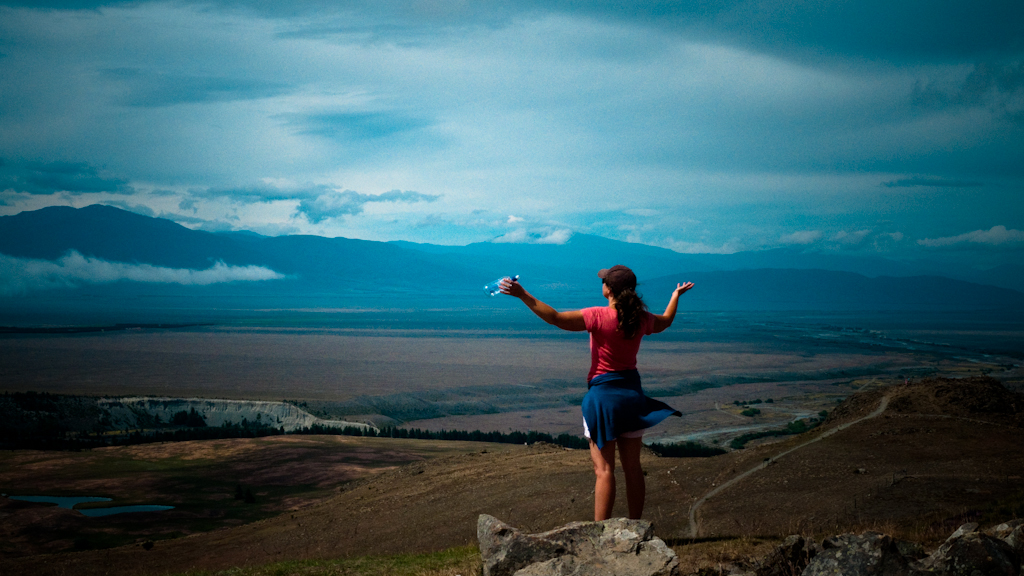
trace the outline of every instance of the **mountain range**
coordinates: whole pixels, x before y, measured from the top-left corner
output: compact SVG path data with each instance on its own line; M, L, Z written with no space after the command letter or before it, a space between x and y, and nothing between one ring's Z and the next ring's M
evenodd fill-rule
M988 272L997 282L980 273L971 273L972 281L946 276L940 263L813 253L784 249L722 255L677 253L666 249L577 233L563 244L518 244L487 242L453 246L298 235L270 237L248 232L216 233L189 229L166 219L148 217L109 206L95 205L82 208L51 207L0 218L0 294L4 295L0 312L35 311L64 306L186 308L198 309L387 307L410 308L509 308L516 304L506 297L487 298L481 287L497 277L517 274L534 295L559 306L599 305L597 270L621 262L636 270L643 291L658 304L679 281L693 281L698 286L686 296L686 306L698 310L931 310L1024 310L1024 293L1015 289L1020 271L1012 266Z

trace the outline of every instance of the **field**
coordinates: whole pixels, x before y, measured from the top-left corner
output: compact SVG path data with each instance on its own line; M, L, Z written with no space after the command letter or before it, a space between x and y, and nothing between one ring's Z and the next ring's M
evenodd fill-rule
M263 326L242 323L163 330L152 329L70 335L7 335L0 338L0 380L6 390L118 396L143 395L296 401L315 415L331 418L358 417L428 429L534 430L551 433L580 433L579 402L586 390L583 376L590 361L586 336L521 322L498 328L470 315L463 325L431 330L409 317L377 328L364 326L365 319L321 321L321 325L281 326L282 320ZM714 429L772 426L820 412L861 386L929 375L995 374L1013 384L1024 353L1024 330L991 322L982 326L964 321L936 329L940 319L910 317L897 322L889 318L703 314L684 317L667 332L647 338L638 360L647 393L673 404L686 415L651 431L651 439L721 439ZM740 417L735 401L772 400L755 419Z
M114 573L168 572L379 554L429 552L472 544L476 514L487 512L526 530L542 530L590 516L592 477L587 453L549 447L338 437L282 436L114 447L81 452L6 451L0 459L0 494L107 496L117 504L168 504L174 510L88 519L73 511L1 498L0 559L15 573L30 572L44 563L57 574L68 561L82 562L82 575L114 569ZM8 334L0 337L0 378L4 390L115 396L139 395L288 400L321 417L359 418L426 429L528 430L580 434L579 402L586 390L582 377L589 360L586 337L528 323L499 327L472 324L430 328L393 321L381 327L335 323L258 322L61 335ZM685 413L649 431L648 441L694 440L723 446L743 432L780 428L792 420L830 414L850 395L929 376L993 376L1013 390L1023 387L1024 332L1013 326L929 318L693 315L644 345L639 361L645 389ZM872 527L935 539L958 520L1015 515L1024 498L1019 491L1022 448L1012 425L893 411L793 454L704 505L698 516L700 537L741 538L751 550L790 532L816 533ZM649 490L647 516L682 555L724 555L709 542L690 549L689 506L717 485L801 440L760 439L720 457L699 459L645 458ZM239 488L252 490L255 503L235 498ZM757 406L760 414L742 415L747 406Z
M80 504L78 508L113 505L157 504L174 506L174 510L90 518L71 510L1 498L0 509L5 521L0 526L0 558L61 551L95 549L146 541L155 541L239 525L303 509L336 495L339 487L405 465L437 457L479 452L484 449L501 452L507 446L458 442L399 441L331 436L291 436L169 443L103 448L80 452L6 451L0 459L0 486L4 495L99 496L114 499L110 504ZM253 492L255 503L235 497L237 489Z
M839 532L876 529L935 546L962 522L976 521L989 525L1024 514L1024 494L1019 490L1024 453L1019 427L1024 411L1007 410L1006 393L993 396L991 380L969 389L951 381L882 389L858 395L817 432L716 457L681 459L643 455L649 496L644 516L654 522L657 533L685 556L715 555L714 548L693 542L688 510L702 496L744 471L756 468L755 474L708 500L696 515L698 536L741 543L720 549L720 554L736 554L738 549L796 532L819 537ZM10 573L58 574L73 565L76 574L170 573L374 555L421 553L472 545L478 513L489 513L527 531L540 531L590 516L593 481L587 452L542 445L468 447L437 456L338 485L338 492L325 500L257 522L191 537L157 541L149 550L139 545L58 555L6 559ZM415 443L388 439L355 439L353 445L407 450ZM782 457L778 455L843 422L857 422L848 428ZM883 394L889 395L889 407L878 416L861 420L878 406ZM931 393L942 386L954 388L950 395ZM614 514L623 514L621 498Z

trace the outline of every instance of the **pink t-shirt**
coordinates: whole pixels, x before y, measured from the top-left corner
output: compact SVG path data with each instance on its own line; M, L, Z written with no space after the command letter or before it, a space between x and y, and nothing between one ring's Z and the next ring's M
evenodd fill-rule
M653 333L655 316L646 311L640 326L634 339L627 340L617 328L618 324L617 312L612 306L586 308L581 310L587 330L590 334L591 364L587 379L588 381L597 375L609 372L636 369L636 359L642 337Z

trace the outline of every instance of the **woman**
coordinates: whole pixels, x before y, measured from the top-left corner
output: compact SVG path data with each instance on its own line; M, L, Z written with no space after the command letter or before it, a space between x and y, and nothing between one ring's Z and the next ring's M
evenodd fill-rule
M597 276L602 279L602 295L609 301L607 306L587 308L575 311L559 312L532 296L517 282L507 278L501 282L501 292L518 298L544 321L565 330L590 332L591 366L588 375L588 392L583 400L584 434L590 441L590 452L596 476L594 518L598 521L610 518L615 497L615 454L617 446L625 477L629 518L641 518L645 499L645 482L640 462L641 440L644 430L670 416L681 414L662 402L648 398L643 394L636 366L636 358L642 336L667 330L675 318L679 296L693 287L691 282L677 284L663 315L651 314L636 290L636 276L627 266L617 265L600 271Z

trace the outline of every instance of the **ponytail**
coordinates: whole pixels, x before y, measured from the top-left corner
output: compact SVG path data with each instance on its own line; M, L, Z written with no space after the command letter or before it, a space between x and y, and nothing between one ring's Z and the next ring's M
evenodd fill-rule
M643 301L641 296L632 288L624 288L619 294L615 295L615 306L618 318L618 328L623 334L626 339L633 339L637 334L641 326L647 306Z

